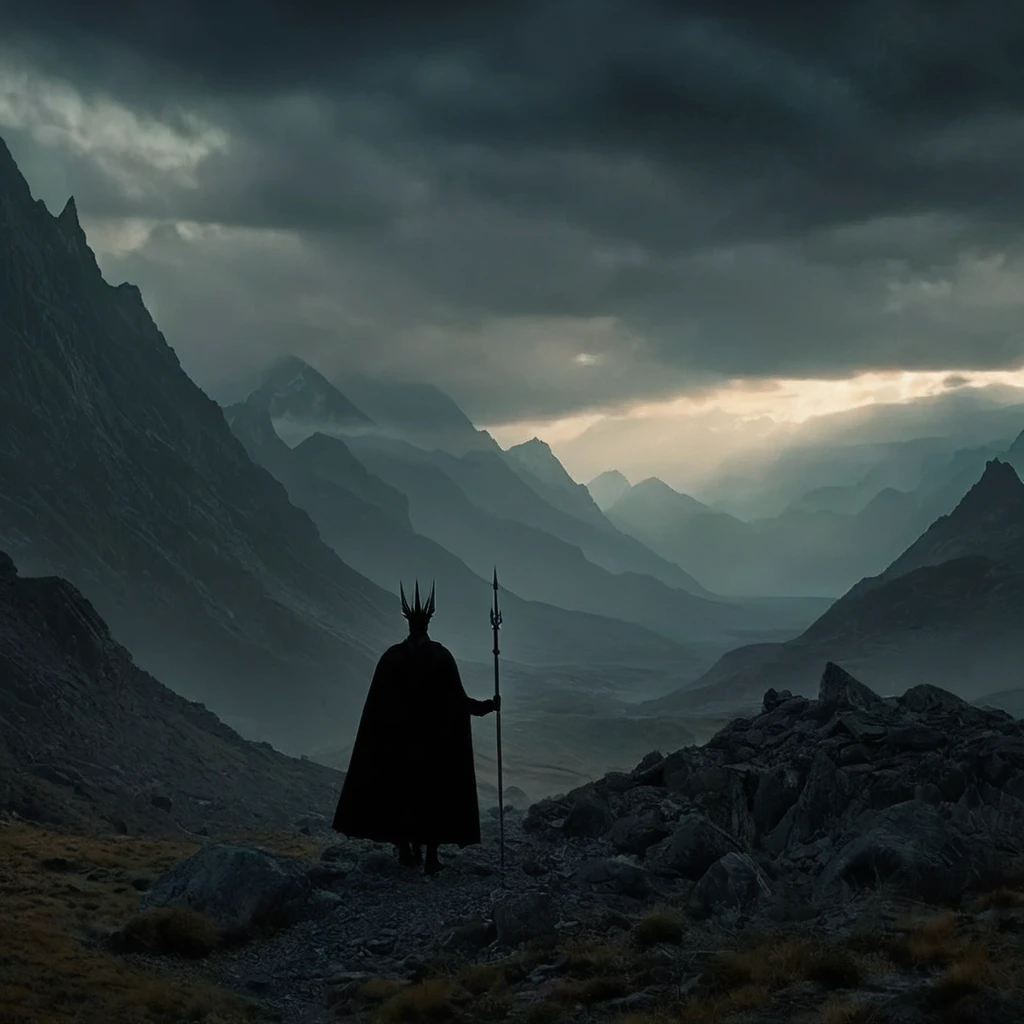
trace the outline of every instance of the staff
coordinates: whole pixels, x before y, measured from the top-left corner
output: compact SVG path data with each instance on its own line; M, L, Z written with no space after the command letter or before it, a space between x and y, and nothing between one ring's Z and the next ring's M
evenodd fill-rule
M499 676L499 652L498 633L502 619L498 603L498 580L495 566L493 578L494 603L490 615L493 634L494 678L494 692L496 707L497 775L497 783L499 804L500 872L504 885L504 854L505 850L504 831L504 812L501 723Z

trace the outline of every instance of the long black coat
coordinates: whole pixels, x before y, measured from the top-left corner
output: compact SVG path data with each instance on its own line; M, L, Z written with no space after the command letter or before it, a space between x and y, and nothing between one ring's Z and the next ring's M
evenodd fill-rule
M404 841L465 846L480 843L480 824L472 744L471 715L485 714L490 702L473 700L465 693L454 658L444 646L429 639L411 637L387 650L379 661L367 697L332 827L350 837L395 843Z

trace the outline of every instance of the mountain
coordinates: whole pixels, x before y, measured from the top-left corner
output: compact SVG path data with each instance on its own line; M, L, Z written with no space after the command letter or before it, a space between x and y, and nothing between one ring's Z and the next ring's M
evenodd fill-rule
M306 424L318 425L320 429L342 431L371 428L374 422L309 364L298 358L289 356L277 360L267 371L256 393L273 420L286 425L282 433L303 432Z
M487 569L475 574L466 564L435 541L414 531L410 518L408 497L363 467L341 439L316 433L291 450L276 434L265 410L255 401L229 407L224 414L253 461L265 467L284 484L292 501L310 514L324 540L364 575L392 592L396 630L399 624L397 591L400 579L409 590L414 579L437 581L438 609L434 621L438 636L461 658L488 665L493 640L484 615L492 596ZM502 600L508 625L502 640L502 653L508 661L537 666L637 665L659 673L666 679L691 676L699 663L693 653L648 630L608 616L588 615L519 598L502 571Z
M289 758L266 745L246 741L201 705L181 698L138 667L127 650L115 642L101 616L77 589L61 578L22 578L8 555L0 552L0 795L0 809L34 822L118 832L179 833L215 825L216 829L290 827L302 816L331 814L343 776L313 762Z
M805 610L708 599L670 586L651 576L631 572L614 573L588 559L588 552L552 533L524 522L528 502L540 509L537 496L511 473L516 489L503 490L503 475L509 472L502 462L483 455L458 459L435 452L429 459L409 445L372 443L362 439L353 447L356 455L370 471L407 496L414 529L455 554L480 576L486 577L496 559L507 585L518 595L564 608L610 616L643 626L686 646L699 643L707 649L733 646L745 636L776 637L806 614Z
M606 510L614 504L628 492L631 485L625 476L617 470L609 470L592 479L586 486L595 502L602 510Z
M605 512L609 519L663 556L689 567L718 594L841 595L861 577L880 573L938 517L948 513L977 479L995 450L1002 454L1005 444L941 454L922 461L920 481L907 492L890 487L851 488L844 499L837 488L821 489L777 516L746 522L724 512L712 510L658 482L638 485ZM855 514L831 511L821 505L863 504Z
M30 574L61 575L81 590L143 666L186 697L201 700L249 736L271 740L291 751L313 749L352 729L376 658L392 637L393 597L345 565L321 540L309 516L292 505L280 483L249 459L216 405L189 379L132 285L111 286L104 281L78 221L73 200L56 219L32 195L4 144L0 145L0 544Z
M585 486L573 480L547 444L535 437L528 441L510 448L504 452L506 463L554 507L603 530L608 530L610 525Z
M1019 474L1024 474L1024 430L1014 440L1006 452L1006 458Z
M681 567L649 550L635 538L621 532L605 519L584 490L571 480L545 444L545 469L538 473L526 467L522 457L509 456L494 443L469 444L469 433L480 434L452 401L432 387L403 382L373 382L354 376L349 383L358 388L359 402L373 411L375 425L366 429L323 430L344 438L358 458L371 451L399 452L405 460L414 459L442 469L476 505L495 516L531 526L582 550L588 560L614 573L632 572L650 575L668 585L708 597L713 596ZM276 428L288 444L322 430L315 420L275 419L265 391L257 390L248 400L269 411ZM311 367L306 375L319 389L327 381ZM462 438L463 447L435 443L453 437ZM409 410L399 417L404 395L410 396ZM323 399L311 398L307 404L313 405Z
M353 396L357 405L371 416L381 434L427 450L440 449L455 455L463 455L472 451L500 452L499 446L486 431L478 430L450 396L432 384L398 378L374 378L355 373L347 373L338 378L334 385L336 391Z
M706 505L689 495L677 491L656 477L650 477L633 486L606 510L607 517L628 532L656 537L673 530L692 516L701 514L724 515L715 512Z
M992 459L980 479L950 514L939 519L879 576L863 579L798 637L785 643L750 646L731 651L689 688L647 705L647 711L679 713L684 708L722 711L752 703L767 686L806 693L823 658L839 659L884 692L896 692L915 671L969 699L996 691L1018 678L1024 651L1024 635L1018 626L1024 609L1024 485L1007 463Z

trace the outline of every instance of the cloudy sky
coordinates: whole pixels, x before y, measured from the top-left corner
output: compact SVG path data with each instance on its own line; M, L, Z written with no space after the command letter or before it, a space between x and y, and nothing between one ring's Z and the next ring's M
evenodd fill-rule
M274 355L294 351L331 375L351 369L419 376L442 386L504 442L546 433L587 473L617 437L624 459L654 438L669 457L709 462L784 425L868 402L912 399L964 384L1022 383L1024 286L1024 12L1005 0L842 0L772 4L750 0L558 0L476 3L347 2L331 14L301 0L6 1L0 5L0 129L34 190L56 212L72 192L107 277L134 281L192 377L216 396L230 398Z

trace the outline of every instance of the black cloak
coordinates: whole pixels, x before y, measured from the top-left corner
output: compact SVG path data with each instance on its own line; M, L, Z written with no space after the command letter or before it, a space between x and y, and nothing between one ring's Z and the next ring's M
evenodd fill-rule
M350 837L390 843L411 842L465 845L480 843L480 823L472 743L471 716L489 712L491 702L473 700L466 695L454 658L444 646L429 639L411 637L387 650L379 661L367 697L332 828Z

